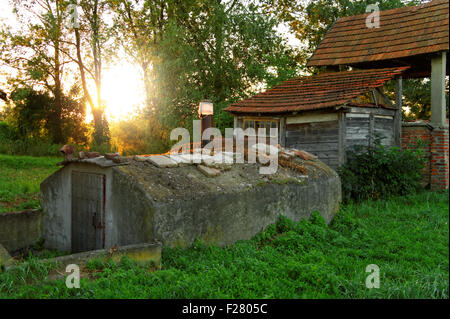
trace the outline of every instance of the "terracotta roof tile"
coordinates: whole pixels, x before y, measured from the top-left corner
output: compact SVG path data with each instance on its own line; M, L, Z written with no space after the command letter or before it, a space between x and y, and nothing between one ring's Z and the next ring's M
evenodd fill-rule
M449 50L449 0L435 0L426 4L413 7L406 7L380 12L380 28L367 29L365 21L368 14L340 18L329 31L308 62L307 66L314 66L350 64L399 58L422 54Z
M305 110L310 110L333 107L342 105L366 93L372 89L382 86L385 83L409 68L407 67L395 67L390 68L327 73L323 73L315 76L290 79L262 93L256 95L248 99L232 104L224 110L239 113L281 113Z

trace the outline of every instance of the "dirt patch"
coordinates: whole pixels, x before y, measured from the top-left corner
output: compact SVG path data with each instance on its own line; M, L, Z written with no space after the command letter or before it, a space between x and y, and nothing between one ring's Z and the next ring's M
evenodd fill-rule
M195 199L210 193L218 193L222 192L231 193L240 191L270 183L280 183L283 181L304 184L310 180L315 179L329 172L325 172L323 167L314 160L304 160L296 158L286 167L279 165L276 173L267 175L260 174L260 170L261 164L236 163L229 167L221 169L221 175L214 177L205 177L195 164L171 168L158 168L149 162L140 160L129 159L128 165L115 168L130 176L140 184L152 197L156 201L170 201L182 198L187 200L191 199ZM303 168L301 170L297 169L299 167Z

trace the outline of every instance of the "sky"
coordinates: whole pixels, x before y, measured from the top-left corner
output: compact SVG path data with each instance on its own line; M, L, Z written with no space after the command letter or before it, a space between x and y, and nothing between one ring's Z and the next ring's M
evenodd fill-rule
M109 120L118 120L128 118L134 114L144 100L144 90L140 75L140 68L129 63L124 59L120 59L113 65L104 65L103 72L102 94L107 106L106 114ZM17 21L11 11L12 9L8 0L0 0L0 24L5 23L11 26L17 25ZM276 31L285 38L289 44L296 47L300 46L300 43L293 34L289 33L289 28L285 25L280 25ZM0 89L7 79L3 73L8 73L9 69L0 64ZM86 122L92 119L90 110L88 106ZM0 109L6 104L0 99ZM94 88L92 82L90 87Z

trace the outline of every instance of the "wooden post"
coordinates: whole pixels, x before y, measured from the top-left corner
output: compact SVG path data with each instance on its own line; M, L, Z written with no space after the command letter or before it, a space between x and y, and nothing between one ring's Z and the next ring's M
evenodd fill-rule
M373 112L370 112L369 117L369 147L372 147L374 143L374 125L375 120Z
M279 136L279 144L284 147L286 147L286 118L281 116L279 124L280 125Z
M442 52L432 58L431 63L431 124L436 127L446 127L446 113L445 88L446 66L446 52Z
M339 166L344 164L346 161L346 131L346 116L345 112L341 111L338 113L339 129L339 133L338 131L339 136L338 143L338 154Z
M396 109L394 117L394 145L398 147L401 147L401 134L402 112L402 76L398 76L396 80L396 91L395 95L396 103Z
M394 107L393 103L391 101L383 92L381 88L376 88L375 91L378 98L378 101L383 101L387 106Z
M372 99L374 104L378 107L378 99L376 90L375 89L371 91L372 95Z

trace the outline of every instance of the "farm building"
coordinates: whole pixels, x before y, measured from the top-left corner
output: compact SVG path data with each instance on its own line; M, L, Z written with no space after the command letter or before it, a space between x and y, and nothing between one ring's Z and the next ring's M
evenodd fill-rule
M449 49L449 0L435 0L425 4L379 12L379 25L368 26L367 21L372 22L370 13L340 18L332 26L306 65L320 70L320 74L309 78L293 79L249 99L231 105L226 110L233 114L236 127L261 126L273 121L278 128L280 143L288 147L295 145L318 155L324 161L334 168L345 161L346 150L351 144L371 143L368 137L365 142L360 139L366 133L379 131L385 135L385 145L401 146L401 140L409 140L408 136L403 136L401 118L403 79L420 78L431 78L431 118L428 128L430 135L429 181L432 188L449 188L448 126L446 120L446 78L449 74L447 56ZM390 80L396 80L395 102L391 102L382 95L382 85ZM380 82L372 81L372 76L389 69L387 78L379 78ZM357 101L362 95L366 95L363 103ZM406 135L412 133L408 128Z
M121 158L120 164L102 157L87 159L74 159L64 162L64 166L41 183L41 197L43 234L46 248L77 252L158 241L167 246L188 246L198 239L208 243L226 245L242 239L249 239L270 224L276 222L280 214L297 221L303 218L309 218L313 211L319 211L327 223L331 221L338 210L341 199L341 185L337 174L320 161L312 158L293 157L291 162L304 168L302 172L281 165L275 174L265 177L259 173L260 164L227 164L213 161L212 157L202 156L202 165L195 165L185 156L159 156Z
M249 99L231 105L225 110L233 114L236 127L245 129L249 127L256 129L263 127L278 127L279 144L289 148L295 148L304 149L316 155L329 166L335 168L345 162L347 152L355 145L369 145L372 141L372 137L377 134L383 137L382 143L388 146L394 146L396 137L399 133L395 123L399 113L395 107L383 93L383 85L408 69L408 67L396 67L361 71L329 72L309 77L297 78L289 80Z

